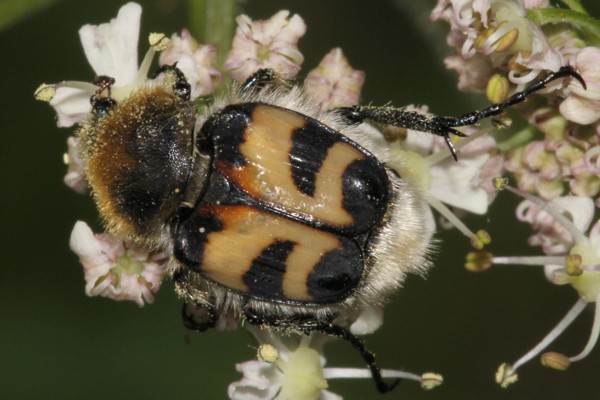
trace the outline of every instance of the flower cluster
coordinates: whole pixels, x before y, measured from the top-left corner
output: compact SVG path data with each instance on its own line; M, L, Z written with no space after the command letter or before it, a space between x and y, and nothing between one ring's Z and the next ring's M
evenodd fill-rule
M600 24L590 16L579 2L563 2L570 8L558 9L545 0L530 1L514 0L440 0L431 14L432 21L446 21L451 26L447 41L456 53L445 60L447 67L458 72L458 89L468 92L485 92L490 101L499 102L549 73L558 71L562 66L569 65L580 75L585 84L576 79L553 82L527 103L517 107L520 114L528 123L527 127L498 143L496 159L502 175L512 179L517 187L507 186L507 179L496 179L497 188L506 188L525 199L516 209L516 218L530 225L533 232L528 245L539 246L545 255L536 257L495 257L490 253L476 250L467 257L467 269L479 271L493 264L517 264L544 265L547 279L556 284L569 284L576 289L580 299L567 315L543 341L514 364L502 364L496 376L498 383L505 387L517 380L516 369L537 355L561 333L588 303L596 303L596 317L589 342L581 354L570 358L554 352L542 355L542 364L561 370L566 369L570 362L579 360L589 354L598 336L600 328L600 307L597 302L600 291L600 249L597 235L600 228L596 210L600 188L600 171L597 167L600 139L600 99L598 88L600 81L600 50L597 37L589 33L597 30Z
M368 369L346 368L335 368L325 367L326 361L322 354L324 347L330 337L317 334L300 337L283 337L272 332L263 331L254 327L249 327L250 332L254 335L259 344L257 355L257 360L248 361L237 365L236 369L243 374L243 378L229 386L228 393L231 399L238 400L267 400L271 399L302 400L308 399L331 400L341 400L342 397L327 390L329 379L358 378L371 378L371 373ZM423 389L428 390L435 388L443 383L443 379L441 375L429 372L419 376L408 372L389 370L381 370L382 377L390 379L402 379L418 381Z
M457 228L467 236L477 250L468 256L467 268L480 271L493 264L542 264L551 283L572 285L580 299L551 333L516 363L502 365L496 378L503 387L517 380L516 370L550 344L590 302L596 305L596 316L589 343L579 355L570 358L553 352L544 354L542 363L560 370L590 353L600 332L600 226L596 214L600 190L600 51L597 38L590 34L599 30L581 28L594 22L577 1L567 2L574 8L561 10L560 25L548 0L440 0L430 16L433 21L445 21L451 25L447 43L457 52L445 60L447 67L459 72L458 89L468 92L485 92L490 101L498 103L568 64L579 74L582 80L569 78L553 81L517 108L528 126L510 135L493 136L494 126L463 128L468 137L454 143L460 158L452 161L444 139L403 129L381 126L362 139L385 152L387 164L418 184L431 208L443 216L437 226ZM109 23L83 26L79 32L84 52L96 75L115 78L109 93L117 102L158 79L149 77L155 55L160 52L159 65L177 65L191 85L191 98L211 97L230 79L241 83L260 68L272 68L284 79L295 78L305 60L297 45L307 28L301 17L282 10L266 20L253 20L244 15L237 17L237 31L223 65L217 65L217 46L197 42L186 28L170 37L162 34L150 34L148 51L139 64L137 50L142 7L128 2ZM314 333L312 337L292 338L249 327L260 344L258 360L237 365L244 378L229 387L229 397L243 399L300 398L333 399L340 397L327 391L328 379L371 376L368 370L325 367L324 338ZM71 247L83 263L87 295L134 301L141 306L152 301L168 269L168 256L154 249L144 247L110 233L95 235L85 223L79 221L72 232ZM480 249L491 242L485 231L473 232L461 221L465 213L484 214L504 186L525 199L515 213L534 230L528 244L541 247L544 257L496 257ZM340 48L335 48L305 77L303 90L321 111L358 104L365 74L352 68ZM36 98L48 101L57 112L58 126L84 125L92 113L89 98L99 91L96 83L68 81L42 86L36 91ZM66 184L79 193L88 193L85 165L76 136L68 139ZM381 310L357 310L358 316L345 323L354 334L372 333L382 322ZM416 375L403 372L382 370L382 377L418 380L427 389L443 382L437 374ZM492 179L503 175L515 181L516 189L506 185L507 179ZM437 228L432 212L428 219L430 233ZM406 110L427 114L428 109L409 106ZM499 117L497 125L510 125Z
M86 284L85 291L88 296L101 296L111 298L115 300L127 300L134 301L140 306L154 301L154 295L158 290L165 275L168 258L165 253L149 252L146 248L136 245L130 241L119 240L108 234L94 235L91 229L86 223L79 221L75 225L71 235L70 245L72 250L78 255L84 269Z
M149 50L138 65L137 48L142 9L137 3L128 3L120 9L116 18L105 24L83 26L79 33L86 57L98 77L111 77L110 96L117 102L126 98L137 90L160 82L164 77L149 77L155 54L159 53L159 65L176 65L191 86L191 100L202 97L211 98L220 85L229 78L241 83L260 68L274 69L284 79L295 78L304 58L297 45L307 28L300 16L282 10L267 20L254 21L244 15L237 17L238 28L229 52L222 66L217 65L216 46L197 42L186 28L170 37L156 32L149 37ZM310 337L291 337L275 332L265 332L249 326L264 351L260 361L250 361L236 366L245 377L229 387L230 398L332 399L341 397L326 390L328 378L371 378L369 369L325 368L323 349L326 337L315 334ZM84 269L87 295L134 301L140 306L152 302L168 270L169 257L162 252L112 233L94 234L87 224L81 221L76 223L71 236L70 247L79 257ZM358 104L361 89L366 75L352 68L340 48L335 48L328 53L317 67L308 73L304 85L305 93L319 110L325 111L338 107ZM91 115L90 98L103 89L96 83L66 81L39 87L35 94L38 99L48 101L57 113L59 126L85 125ZM68 138L68 153L64 156L68 169L64 180L69 187L79 193L88 193L90 189L86 177L86 167L79 136ZM348 316L343 322L354 335L370 334L383 323L383 310L376 308L356 311L355 317ZM382 378L401 378L420 382L424 389L430 389L442 383L442 376L428 372L421 376L402 371L382 370ZM232 321L228 313L219 316L216 328L222 330L237 328L237 321ZM479 149L472 148L478 167L488 159L478 155Z
M570 193L577 195L595 197L600 191L600 178L585 164L597 151L600 113L598 92L600 49L589 45L567 20L560 27L539 25L539 21L545 21L549 25L556 21L543 19L554 10L545 2L524 2L516 0L466 1L440 0L431 15L433 21L443 20L450 23L451 30L447 41L458 53L446 59L446 65L459 73L459 89L476 92L485 91L491 101L502 101L512 92L518 91L547 72L556 72L561 66L570 65L579 73L585 82L586 88L576 79L553 83L543 91L547 99L545 106L540 100L519 109L531 125L521 135L519 142L500 144L500 148L507 149L505 169L515 177L518 187L548 200ZM552 102L557 99L564 99L558 107ZM543 137L535 137L532 132L538 130ZM583 11L577 11L578 16L583 17Z

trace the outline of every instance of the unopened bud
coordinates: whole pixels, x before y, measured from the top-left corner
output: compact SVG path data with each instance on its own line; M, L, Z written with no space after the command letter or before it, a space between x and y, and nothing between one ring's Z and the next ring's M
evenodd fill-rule
M571 363L570 359L566 356L562 354L554 352L546 352L541 357L541 364L546 367L559 371L564 371L568 369Z
M499 103L505 100L508 95L510 84L508 80L505 76L498 74L494 74L489 80L487 84L486 91L486 95L489 100L493 103Z
M501 115L491 118L491 122L494 127L498 129L504 129L508 128L513 125L512 124L512 119L506 114L499 114Z
M407 137L407 133L408 133L406 128L398 127L390 125L387 125L383 127L382 132L384 136L387 141L392 142L396 141L400 139L404 139Z
M486 270L490 268L492 264L492 260L493 256L491 253L480 250L468 252L466 259L465 267L468 271L473 272L481 272Z
M494 44L494 51L499 52L505 51L511 48L517 40L519 36L519 32L516 28L511 30L506 33L498 40ZM497 30L508 22L504 21L497 27Z

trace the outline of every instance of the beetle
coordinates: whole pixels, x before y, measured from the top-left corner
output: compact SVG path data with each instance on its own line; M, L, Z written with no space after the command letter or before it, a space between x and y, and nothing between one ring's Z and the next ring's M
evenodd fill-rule
M202 331L214 325L220 315L231 315L262 327L303 334L317 332L340 337L350 342L360 353L370 369L379 392L392 390L399 381L385 383L373 355L342 321L365 308L385 304L391 294L400 287L407 273L423 273L428 267L432 233L425 228L426 203L415 181L387 165L387 152L369 144L369 131L375 129L370 123L391 125L443 136L455 160L456 154L449 135L465 136L456 129L500 113L556 79L570 76L584 82L571 67L563 67L498 104L457 117L429 116L401 108L364 106L343 107L324 112L318 110L299 86L288 86L273 70L261 69L201 113L190 99L190 85L176 65L164 65L156 73L165 77L162 82L142 87L118 103L110 95L112 77L95 78L98 89L91 99L92 116L78 131L85 170L98 210L110 232L170 254L170 269L179 295L184 299L183 318L187 328Z

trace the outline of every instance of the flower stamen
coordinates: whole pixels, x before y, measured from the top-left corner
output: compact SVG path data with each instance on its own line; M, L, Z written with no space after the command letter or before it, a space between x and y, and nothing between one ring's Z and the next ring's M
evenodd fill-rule
M596 298L594 320L591 333L588 342L585 347L580 354L569 358L570 361L573 362L579 361L586 357L591 351L595 346L599 336L600 336L600 294ZM584 300L579 300L582 302Z
M572 222L556 209L548 204L547 202L529 193L508 185L505 188L519 196L523 197L539 207L550 215L553 219L567 230L571 235L576 244L586 244L590 241L585 236Z
M537 345L511 365L509 364L502 364L496 376L496 381L504 388L513 383L516 382L518 376L516 372L518 368L526 363L539 354L559 336L563 333L580 314L586 306L588 304L580 298L563 318Z

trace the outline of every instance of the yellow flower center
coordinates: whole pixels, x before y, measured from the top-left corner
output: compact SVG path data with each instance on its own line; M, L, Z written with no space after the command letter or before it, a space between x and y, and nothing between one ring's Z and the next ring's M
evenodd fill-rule
M258 44L257 51L256 50L257 56L257 58L259 62L263 62L267 60L270 54L270 50L269 46L261 44Z
M600 293L600 271L596 271L584 270L582 274L578 276L571 277L570 282L572 286L576 289L583 300L587 302L594 302ZM571 250L570 254L577 254L581 256L582 261L582 265L600 265L600 259L589 242L584 244L576 244Z
M143 262L132 259L126 252L125 254L117 258L115 267L112 268L112 272L118 275L124 275L122 274L132 275L136 275L142 272L144 268Z
M391 166L395 168L399 172L401 176L407 175L413 178L421 188L423 192L427 192L430 189L432 180L431 175L431 166L425 157L415 152L396 149L395 152L400 155L399 159L401 159L403 163L395 162L390 162Z
M280 392L275 400L305 400L318 399L321 395L322 391L328 387L327 382L324 377L323 369L321 365L319 354L316 350L306 347L300 347L291 354L282 371L284 375L282 387Z

